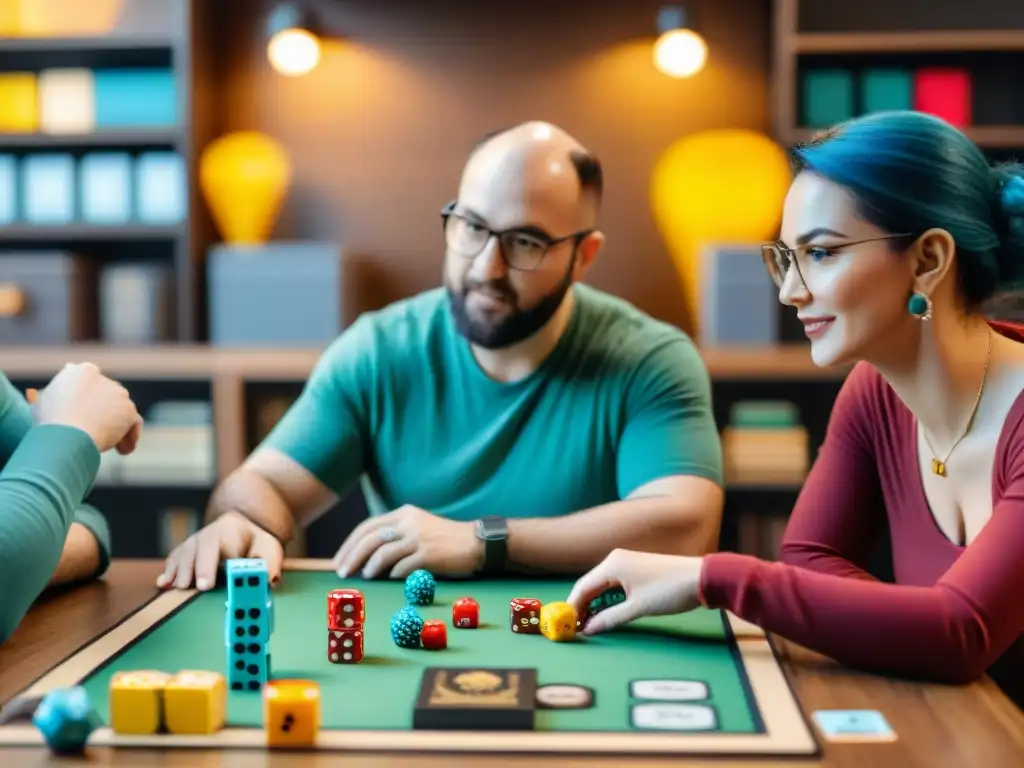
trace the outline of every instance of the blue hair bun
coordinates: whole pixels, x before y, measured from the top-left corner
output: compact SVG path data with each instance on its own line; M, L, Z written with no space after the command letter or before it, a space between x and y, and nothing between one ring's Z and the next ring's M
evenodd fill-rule
M1001 205L1004 212L1010 216L1020 216L1024 215L1024 178L1014 174L1010 174L1004 180L1001 191Z

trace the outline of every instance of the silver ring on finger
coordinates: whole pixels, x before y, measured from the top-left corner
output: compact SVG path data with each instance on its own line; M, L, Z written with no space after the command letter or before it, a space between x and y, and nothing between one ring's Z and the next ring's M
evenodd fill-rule
M392 542L399 538L398 532L392 527L385 527L379 530L379 535L380 539L385 542Z

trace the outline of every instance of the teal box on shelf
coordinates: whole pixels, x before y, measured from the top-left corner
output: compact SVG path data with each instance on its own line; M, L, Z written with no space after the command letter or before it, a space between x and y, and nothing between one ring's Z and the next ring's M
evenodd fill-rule
M88 223L110 225L123 224L128 222L132 215L131 193L132 185L131 175L132 161L131 156L124 152L98 152L86 154L80 161L79 174L79 184L82 219Z
M281 241L251 246L220 244L210 249L207 260L210 345L225 347L254 347L325 346L341 332L343 321L342 293L343 273L342 249L337 243L304 241Z
M21 187L23 201L22 210L24 221L36 225L60 225L69 223L76 218L76 166L74 157L70 154L60 153L41 153L24 156L21 166Z
M801 122L803 126L811 128L826 128L853 117L855 112L855 104L854 77L852 72L841 69L811 70L804 74L802 82L802 111Z
M876 68L865 70L862 74L860 81L861 110L866 113L895 110L909 110L913 108L913 72L894 68Z
M96 70L94 77L96 128L171 127L178 125L178 111L177 86L174 74L171 70L159 68L143 69L125 69Z
M135 163L135 192L136 202L135 209L138 220L148 224L175 224L185 219L187 212L187 184L185 168L181 156L174 152L147 152L139 155Z
M13 155L0 155L0 225L9 225L14 223L18 217L18 159Z

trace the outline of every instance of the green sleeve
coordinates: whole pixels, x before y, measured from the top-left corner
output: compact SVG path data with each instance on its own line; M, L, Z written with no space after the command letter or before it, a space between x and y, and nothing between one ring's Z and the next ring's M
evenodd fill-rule
M22 395L5 376L0 375L0 466L6 463L24 438L35 425L31 413L31 407ZM100 564L95 576L99 576L106 572L112 555L112 539L109 526L104 516L92 506L82 504L76 508L72 522L77 522L89 530L96 539L100 556Z
M710 377L696 347L687 339L680 339L663 345L645 357L636 368L627 389L626 400L627 417L619 444L618 461L618 485L620 496L624 498L641 486L658 478L676 475L700 476L722 484L724 475L721 442L712 407Z
M34 426L18 443L0 473L0 595L0 643L9 638L33 603L47 586L60 560L75 510L94 480L99 467L100 454L90 437L81 430L59 425Z
M307 470L335 493L343 496L367 469L366 462L369 455L372 387L377 345L370 319L364 314L328 347L317 363L301 394L260 445L279 451Z

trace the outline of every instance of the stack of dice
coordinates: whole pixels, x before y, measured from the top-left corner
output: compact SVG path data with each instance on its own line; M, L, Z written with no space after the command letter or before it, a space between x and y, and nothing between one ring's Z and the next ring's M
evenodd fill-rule
M360 589L331 589L327 594L328 647L327 654L329 662L343 664L358 663L363 659L364 647L365 599Z
M408 604L392 616L390 627L392 639L399 648L423 648L433 650L439 650L447 647L447 633L444 621L436 619L424 620L415 607L434 604L436 588L436 581L431 573L420 568L406 578L404 593Z
M271 675L269 645L275 622L274 600L270 592L268 566L263 558L234 558L226 561L227 598L225 604L224 642L227 652L227 683L232 691L261 691Z

